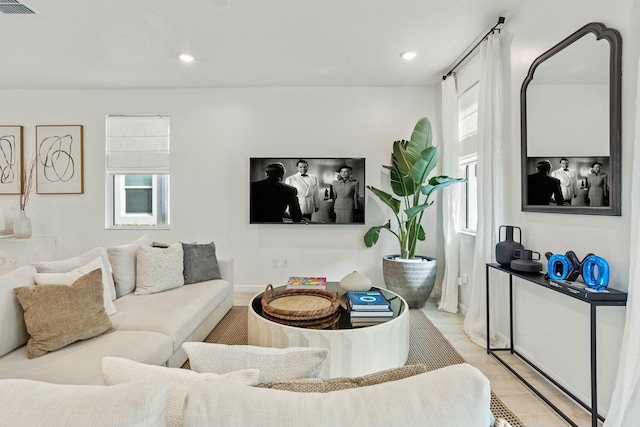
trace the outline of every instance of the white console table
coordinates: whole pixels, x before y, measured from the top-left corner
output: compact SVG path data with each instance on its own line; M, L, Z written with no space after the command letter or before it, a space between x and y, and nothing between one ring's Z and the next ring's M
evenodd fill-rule
M39 261L47 261L57 259L58 253L57 240L55 236L40 235L42 236L33 236L27 239L17 239L13 237L0 238L0 274L6 273L18 267Z

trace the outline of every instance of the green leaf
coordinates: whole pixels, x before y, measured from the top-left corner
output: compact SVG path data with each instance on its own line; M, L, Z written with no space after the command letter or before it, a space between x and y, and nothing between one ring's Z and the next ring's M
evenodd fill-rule
M414 194L418 187L409 174L412 165L406 155L405 148L407 141L402 140L393 142L392 165L389 169L391 170L390 184L393 191L397 196L403 197L409 195Z
M410 140L406 147L406 152L410 162L414 164L421 158L422 152L432 145L432 133L431 124L428 118L424 117L419 120L415 126Z
M383 191L371 186L366 187L371 191L383 202L392 209L392 210L396 215L400 212L400 208L401 204L400 200L396 199L391 195Z
M433 177L429 180L429 184L421 187L420 190L422 193L428 196L433 192L440 189L447 187L453 184L467 181L467 178L453 178L446 176L436 176L438 177Z
M413 181L421 185L427 181L428 176L436 166L439 158L439 148L431 146L424 150L421 154L421 156L416 162L409 172L410 175Z
M410 220L417 216L418 214L433 204L433 202L427 202L420 205L415 206L405 210L405 212L407 216L407 220Z
M371 247L376 244L379 238L380 233L382 229L386 229L390 231L391 225L389 220L385 225L381 226L372 227L368 230L364 236L364 242L367 247Z

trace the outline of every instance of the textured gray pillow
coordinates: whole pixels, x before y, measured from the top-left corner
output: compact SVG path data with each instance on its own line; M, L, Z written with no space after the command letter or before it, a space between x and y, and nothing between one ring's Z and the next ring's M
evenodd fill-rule
M213 242L208 244L194 244L182 243L184 255L184 280L185 285L210 280L221 279L221 275L215 251L215 245Z

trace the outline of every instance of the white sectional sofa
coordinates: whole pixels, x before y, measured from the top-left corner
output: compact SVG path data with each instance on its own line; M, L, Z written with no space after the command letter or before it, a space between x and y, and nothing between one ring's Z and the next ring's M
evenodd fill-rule
M187 341L202 341L229 310L233 302L233 258L217 258L221 278L188 284L172 289L145 295L138 295L133 292L135 286L129 284L126 290L118 280L118 273L122 276L122 266L114 264L113 272L104 248L97 248L70 262L64 261L49 263L42 263L21 267L0 277L0 373L0 379L28 379L60 384L93 385L102 385L101 360L106 356L121 357L148 364L173 367L179 367L188 359L180 344ZM116 277L115 284L104 284L110 287L115 313L109 317L113 326L113 331L70 344L58 350L30 359L27 354L26 344L29 338L24 318L24 312L12 289L18 287L35 286L38 272L55 270L81 264L99 253L108 265L109 277Z

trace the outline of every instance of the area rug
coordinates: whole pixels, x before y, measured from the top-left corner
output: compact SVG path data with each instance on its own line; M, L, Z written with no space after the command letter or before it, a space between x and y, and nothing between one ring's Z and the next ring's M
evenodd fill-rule
M438 369L449 365L467 363L464 359L426 316L421 310L413 309L410 312L410 327L409 352L407 364L423 363L430 370ZM247 306L234 306L205 339L205 342L218 343L233 345L246 345L248 340L247 319ZM514 427L524 427L524 423L491 391L491 409L496 419L496 427L502 418ZM189 368L188 360L183 367Z

